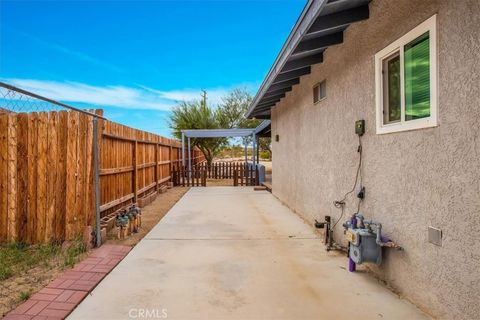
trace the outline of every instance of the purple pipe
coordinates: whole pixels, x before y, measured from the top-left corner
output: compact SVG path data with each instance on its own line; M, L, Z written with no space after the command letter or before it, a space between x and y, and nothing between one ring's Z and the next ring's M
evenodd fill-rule
M356 270L356 263L350 258L350 254L349 256L348 263L348 268L349 272L355 272ZM353 229L357 228L357 219L354 214L351 219L351 225Z

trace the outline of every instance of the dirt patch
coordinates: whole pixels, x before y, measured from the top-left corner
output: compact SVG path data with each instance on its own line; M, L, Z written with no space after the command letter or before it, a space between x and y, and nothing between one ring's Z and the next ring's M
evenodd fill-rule
M233 179L207 179L207 187L214 186L233 186Z
M29 246L18 244L8 244L0 247L0 318L4 316L11 310L48 284L52 280L56 278L67 269L71 268L78 261L82 259L86 256L86 248L80 239L63 246L58 244L33 245Z
M109 233L107 243L110 244L125 245L134 246L150 231L183 196L189 189L188 187L175 187L170 189L165 193L159 194L153 202L142 209L142 225L138 233L133 234L121 240L117 239L115 228Z

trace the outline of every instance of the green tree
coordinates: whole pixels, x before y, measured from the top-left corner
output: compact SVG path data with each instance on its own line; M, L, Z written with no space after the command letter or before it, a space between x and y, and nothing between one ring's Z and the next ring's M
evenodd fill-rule
M272 159L271 142L271 138L269 137L264 137L259 139L259 149L262 153L262 151L268 154L268 160L270 160Z
M258 126L260 121L252 119L247 119L245 115L253 99L251 95L247 92L245 88L236 88L223 97L221 102L218 108L218 114L220 123L224 124L228 128L252 128Z
M218 109L219 121L227 127L230 128L254 128L258 126L261 121L254 119L247 119L245 116L253 99L252 97L245 88L236 88L223 97ZM243 144L251 143L251 137L242 137Z
M218 116L218 110L215 110L207 105L206 103L194 100L196 101L182 102L173 108L170 120L170 127L173 131L173 135L178 139L182 138L181 130L190 129L218 129L222 127ZM199 148L204 155L208 165L211 165L214 158L219 152L229 141L225 138L191 138L191 145Z
M260 124L260 120L251 119L247 119L245 115L252 101L252 96L243 88L237 88L228 93L222 100L218 108L211 108L206 102L206 92L203 93L203 101L196 100L188 102L182 102L173 108L170 120L170 126L176 138L181 139L181 130L190 129L209 129L254 128ZM191 143L202 151L209 165L224 147L228 145L228 138L192 138ZM251 137L243 137L243 143L251 143ZM266 150L270 152L268 147Z

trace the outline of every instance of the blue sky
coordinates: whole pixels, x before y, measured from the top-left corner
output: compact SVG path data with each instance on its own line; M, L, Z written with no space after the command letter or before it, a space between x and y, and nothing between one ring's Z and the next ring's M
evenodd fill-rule
M207 89L210 103L218 103L222 95L236 87L244 87L254 94L269 69L304 5L305 0L249 1L24 1L10 1L0 0L0 79L34 92L78 106L103 108L108 119L163 135L170 136L167 122L169 111L178 101L199 98L200 90Z

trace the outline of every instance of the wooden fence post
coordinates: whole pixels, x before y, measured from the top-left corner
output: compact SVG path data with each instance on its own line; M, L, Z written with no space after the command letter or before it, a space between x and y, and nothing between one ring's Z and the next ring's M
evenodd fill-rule
M137 168L137 148L138 144L137 139L134 140L133 151L133 176L132 180L133 188L133 193L134 197L133 199L133 203L137 203L137 173L138 175Z
M205 169L203 169L202 172L202 186L206 187L206 177L207 173Z
M158 171L159 161L159 157L158 153L159 149L160 146L157 144L154 145L155 149L155 164L154 171L155 187L155 191L158 191Z
M173 155L172 149L173 150L171 143L172 143L170 140L169 153L169 172L172 172L173 162L172 164L173 159L172 155ZM173 180L171 179L170 179L171 181Z

